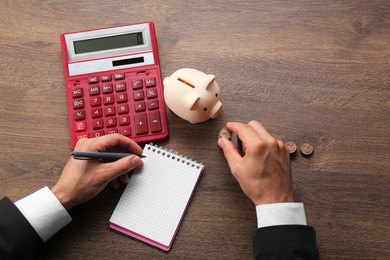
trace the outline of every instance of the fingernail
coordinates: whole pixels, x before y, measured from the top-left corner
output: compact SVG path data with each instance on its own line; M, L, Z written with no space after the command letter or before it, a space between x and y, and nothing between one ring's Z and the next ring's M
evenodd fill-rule
M135 156L132 160L132 162L133 168L137 168L141 166L142 165L142 161L139 157Z

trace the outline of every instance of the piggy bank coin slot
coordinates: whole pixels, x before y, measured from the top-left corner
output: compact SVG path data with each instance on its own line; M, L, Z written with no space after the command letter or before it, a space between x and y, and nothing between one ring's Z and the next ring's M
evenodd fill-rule
M189 82L179 77L177 80L191 87L191 88L195 88L195 86Z

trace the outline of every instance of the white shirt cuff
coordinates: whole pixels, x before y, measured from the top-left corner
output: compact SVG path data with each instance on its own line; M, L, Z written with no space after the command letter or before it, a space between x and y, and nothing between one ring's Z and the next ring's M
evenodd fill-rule
M256 211L258 228L280 225L307 225L304 207L303 203L273 203L271 204L265 204L256 206Z
M72 221L72 219L68 213L62 205L57 198L47 186L26 197L20 200L15 203L16 206L26 218L40 236L45 242L60 230Z

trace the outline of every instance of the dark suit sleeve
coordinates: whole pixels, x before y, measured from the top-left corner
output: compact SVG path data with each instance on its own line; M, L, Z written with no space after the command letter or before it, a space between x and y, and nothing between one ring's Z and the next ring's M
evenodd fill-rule
M269 260L274 259L319 259L319 253L317 247L315 229L309 226L299 225L283 225L279 226L275 226L260 228L253 232L254 257L256 260L261 259L265 259Z
M42 239L24 216L14 204L6 197L0 200L0 259L34 259L46 246Z

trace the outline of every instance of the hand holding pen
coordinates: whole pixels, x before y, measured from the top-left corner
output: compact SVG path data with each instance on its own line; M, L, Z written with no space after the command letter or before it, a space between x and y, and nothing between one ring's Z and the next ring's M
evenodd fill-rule
M143 163L141 159L142 149L136 142L124 136L117 134L113 134L91 139L80 139L76 145L75 151L83 152L79 154L74 153L77 159L84 158L90 159L91 155L101 157L91 160L78 160L72 157L66 165L57 183L52 187L52 191L64 206L68 210L73 207L89 200L96 196L109 182L113 188L118 188L121 183L127 184L129 180L127 173L136 168L143 168ZM101 158L103 154L111 158ZM117 151L122 151L127 153L117 153ZM112 154L110 151L116 151ZM83 153L88 152L88 154Z

